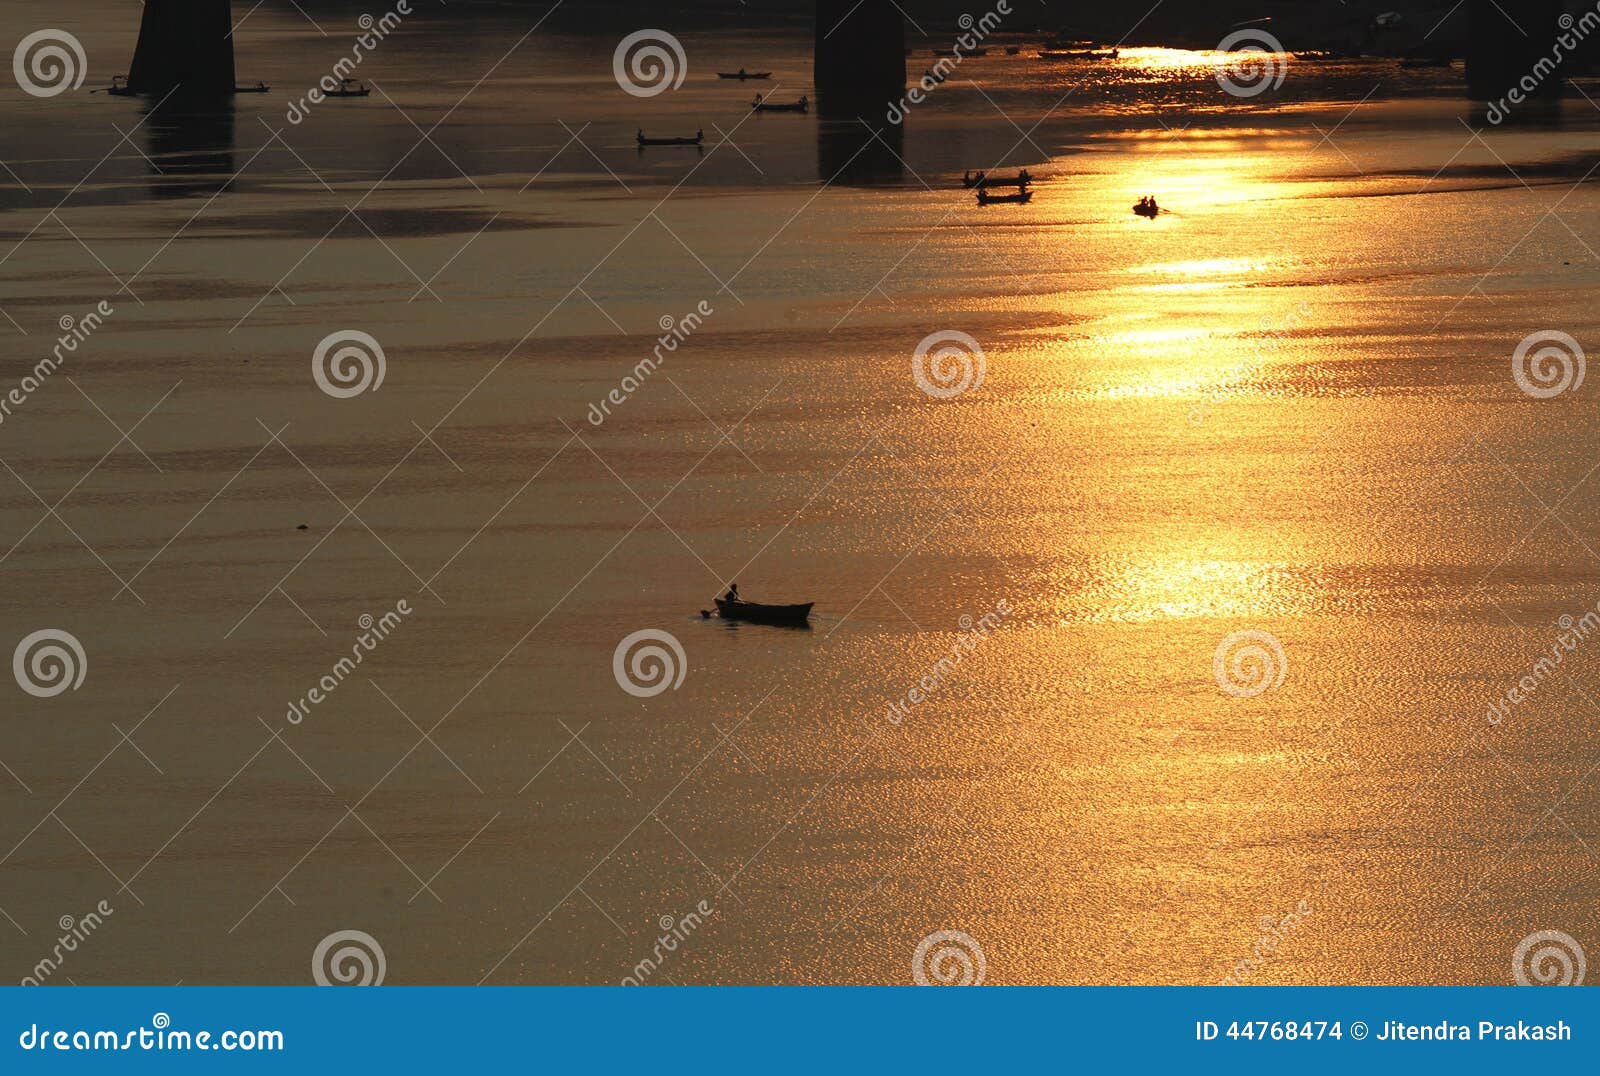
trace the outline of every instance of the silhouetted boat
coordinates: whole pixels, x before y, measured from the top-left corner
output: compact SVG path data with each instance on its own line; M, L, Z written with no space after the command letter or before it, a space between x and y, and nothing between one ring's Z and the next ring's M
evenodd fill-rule
M1009 187L1014 186L1020 189L1027 187L1034 178L1024 169L1016 175L1011 177L992 177L982 171L964 174L963 185L966 189L979 189L995 187Z
M332 98L349 98L369 96L371 91L364 83L352 78L343 78L336 90L324 92L324 96Z
M1138 215L1153 219L1159 215L1162 211L1161 207L1152 200L1147 202L1142 200L1133 206L1133 212Z
M773 624L803 624L807 622L814 603L787 605L770 605L716 598L715 602L720 616L724 619Z
M114 76L110 86L92 90L90 94L103 93L116 97L139 96L139 92L130 86L126 76ZM253 86L235 86L233 93L238 94L264 94L270 92L271 87L263 83L259 82ZM329 94L329 96L346 96L338 94Z
M758 95L753 102L752 107L755 112L782 112L805 113L809 110L809 102L807 97L803 96L794 102L777 104L769 103L762 96Z
M1038 58L1044 60L1113 60L1119 58L1120 54L1119 49L1072 51L1046 49L1039 52Z
M1034 193L1029 190L1022 190L1017 193L1004 195L990 194L987 190L980 188L977 192L978 205L999 204L1007 203L1012 204L1027 204L1031 199Z
M748 72L743 69L737 72L731 73L717 72L718 79L737 80L765 80L771 77L772 71L756 72Z
M651 146L700 146L703 141L703 131L697 131L697 135L690 137L648 138L640 130L636 135L636 142L640 147Z

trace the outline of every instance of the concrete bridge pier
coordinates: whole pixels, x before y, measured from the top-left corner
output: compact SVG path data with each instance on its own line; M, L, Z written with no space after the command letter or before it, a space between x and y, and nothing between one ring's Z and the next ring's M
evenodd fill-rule
M816 0L814 78L819 114L842 118L862 117L879 126L891 103L897 101L904 92L906 77L904 17L891 0Z

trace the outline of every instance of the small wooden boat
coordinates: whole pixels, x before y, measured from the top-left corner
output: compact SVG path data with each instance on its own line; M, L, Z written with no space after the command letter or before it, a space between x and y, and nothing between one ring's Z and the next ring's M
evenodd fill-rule
M987 190L980 188L977 192L978 205L1001 204L1027 204L1033 196L1033 192L1029 190L1021 190L1014 194L990 194Z
M338 88L332 91L324 91L324 96L331 98L353 98L369 96L371 91L363 82L352 78L345 78L340 81Z
M1142 201L1133 205L1133 212L1138 215L1151 219L1157 218L1162 211L1161 207L1153 201Z
M757 95L752 105L752 109L757 112L779 112L806 113L809 109L809 102L807 97L803 96L793 103L769 103L762 95Z
M700 146L703 141L703 131L698 131L694 137L647 138L640 129L636 135L636 141L639 147L652 146Z
M771 77L772 71L754 72L749 72L742 68L737 72L730 73L718 72L716 77L727 80L765 80Z
M806 623L814 603L787 605L771 605L715 598L718 614L724 619L749 621L759 623L797 625Z
M935 57L946 58L957 58L965 56L972 57L979 57L987 55L989 49L980 47L965 51L957 49L933 49L932 53Z
M1009 187L1014 186L1020 189L1025 188L1033 182L1033 177L1024 169L1014 176L1010 177L992 177L981 171L964 175L963 180L963 186L967 189L980 189L996 187Z
M129 89L125 76L113 76L111 86L92 90L90 94L105 93L111 96L134 96L133 91Z
M1106 50L1091 50L1077 51L1055 50L1046 49L1038 52L1038 58L1044 60L1058 61L1065 60L1114 60L1120 57L1120 50L1116 49Z

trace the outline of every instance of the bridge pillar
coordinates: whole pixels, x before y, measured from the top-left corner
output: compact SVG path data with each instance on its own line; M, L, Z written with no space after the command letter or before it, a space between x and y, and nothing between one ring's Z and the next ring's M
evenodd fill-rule
M1469 97L1476 101L1502 102L1514 91L1528 101L1559 101L1565 81L1560 72L1552 68L1562 28L1558 22L1564 6L1561 0L1520 0L1515 5L1503 5L1493 0L1470 0L1470 22L1467 67Z
M128 76L129 89L138 94L166 95L175 91L182 96L230 96L236 88L230 0L145 0L138 44Z
M904 17L892 0L816 0L814 75L819 114L834 116L878 120L885 116L891 103L903 96L906 78Z

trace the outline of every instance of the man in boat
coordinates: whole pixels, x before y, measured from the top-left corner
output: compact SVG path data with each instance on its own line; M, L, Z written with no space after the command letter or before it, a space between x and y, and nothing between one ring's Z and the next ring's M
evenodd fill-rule
M730 602L737 602L741 601L738 591L737 582L731 584L729 589L722 600Z
M1029 172L1024 168L1018 174L1019 185L1024 185L1030 183L1032 178Z

